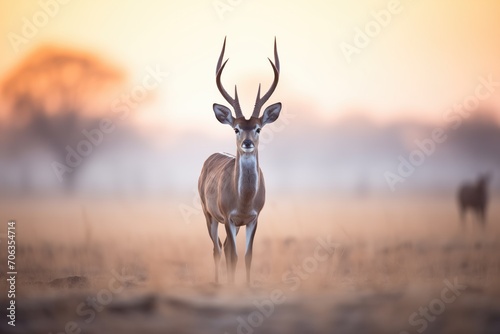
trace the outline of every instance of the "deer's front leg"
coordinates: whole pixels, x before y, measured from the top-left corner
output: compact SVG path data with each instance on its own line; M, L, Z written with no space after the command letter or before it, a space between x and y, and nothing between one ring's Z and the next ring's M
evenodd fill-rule
M218 236L218 227L219 223L217 221L207 214L206 214L209 233L214 245L213 249L213 253L215 268L215 283L219 285L219 265L222 251L221 246L222 246L220 240Z
M227 266L228 276L228 280L230 284L234 283L234 279L236 266L238 258L237 254L236 245L236 237L238 229L230 219L225 225L227 235L225 243L227 243L224 248Z
M246 226L246 249L245 258L246 270L247 284L250 285L250 281L251 265L252 261L253 245L254 238L257 227L257 222L257 218L254 220Z

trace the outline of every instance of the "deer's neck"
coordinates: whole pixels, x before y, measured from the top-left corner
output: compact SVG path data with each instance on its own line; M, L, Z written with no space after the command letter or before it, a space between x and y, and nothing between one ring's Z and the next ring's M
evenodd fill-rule
M238 152L236 157L235 174L235 189L238 196L238 200L240 208L245 208L246 206L251 205L257 193L259 185L259 166L257 149L253 153L244 153L242 154Z

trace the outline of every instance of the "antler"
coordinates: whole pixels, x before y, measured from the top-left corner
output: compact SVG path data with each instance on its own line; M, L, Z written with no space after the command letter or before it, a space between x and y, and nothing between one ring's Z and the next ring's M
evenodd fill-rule
M267 101L270 97L276 88L279 80L279 75L280 67L278 55L277 50L277 46L276 39L275 37L274 50L274 58L275 60L274 64L268 57L269 62L270 62L274 72L274 79L272 84L270 88L266 94L260 99L260 91L261 87L260 83L257 96L253 113L252 112L252 117L259 117L260 111L262 107Z
M217 86L220 92L226 100L234 109L236 118L244 117L239 103L239 97L238 99L237 88L235 84L235 98L233 99L227 92L224 88L221 82L221 75L224 68L228 60L228 59L222 64L226 43L226 39L225 37L222 50L217 64L216 71L216 80Z

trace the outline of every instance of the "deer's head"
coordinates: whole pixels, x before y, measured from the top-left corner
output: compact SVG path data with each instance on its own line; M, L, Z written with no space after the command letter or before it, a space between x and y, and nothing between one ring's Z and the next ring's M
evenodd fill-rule
M262 108L274 91L278 83L279 77L279 60L277 50L276 39L274 46L274 63L269 59L274 72L274 80L269 90L264 96L260 97L260 84L258 91L255 106L251 117L247 120L243 114L239 102L237 90L235 85L235 98L231 97L224 88L221 82L221 74L227 62L227 60L222 63L225 49L226 40L224 40L223 47L217 64L216 73L216 81L218 89L226 100L234 110L234 116L229 108L214 102L213 109L216 117L220 122L231 126L236 134L237 150L242 153L252 153L257 149L259 141L259 134L264 126L277 120L280 114L281 108L281 103L276 103L269 106L265 109L261 117L260 112Z

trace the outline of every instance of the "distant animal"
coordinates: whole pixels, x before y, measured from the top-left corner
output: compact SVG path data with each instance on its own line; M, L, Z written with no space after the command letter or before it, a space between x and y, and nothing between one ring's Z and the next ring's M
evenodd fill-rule
M476 213L483 226L485 226L486 220L486 214L488 202L488 188L491 178L491 174L481 174L478 178L475 183L465 183L459 188L458 195L458 202L462 223L465 223L466 213L468 209Z
M274 74L274 80L268 92L261 97L259 88L252 116L248 120L243 116L235 86L234 98L229 95L221 83L221 74L227 62L222 63L226 44L225 39L216 69L216 84L221 94L234 110L234 118L230 109L225 106L218 104L213 104L213 110L218 121L231 127L236 134L236 156L219 153L212 154L204 163L198 183L199 194L209 233L213 243L213 254L215 266L215 283L219 283L219 267L222 245L218 236L218 229L219 223L224 224L226 232L226 238L224 242L224 249L229 283L234 283L235 270L238 258L236 248L236 236L241 226L246 226L246 251L245 256L247 284L250 284L250 276L254 238L257 228L259 215L265 203L265 188L263 174L259 166L258 146L260 132L265 125L272 123L278 119L281 109L281 103L272 104L265 109L263 115L259 116L262 107L271 96L278 84L280 68L275 38L274 49L274 64L269 58Z

